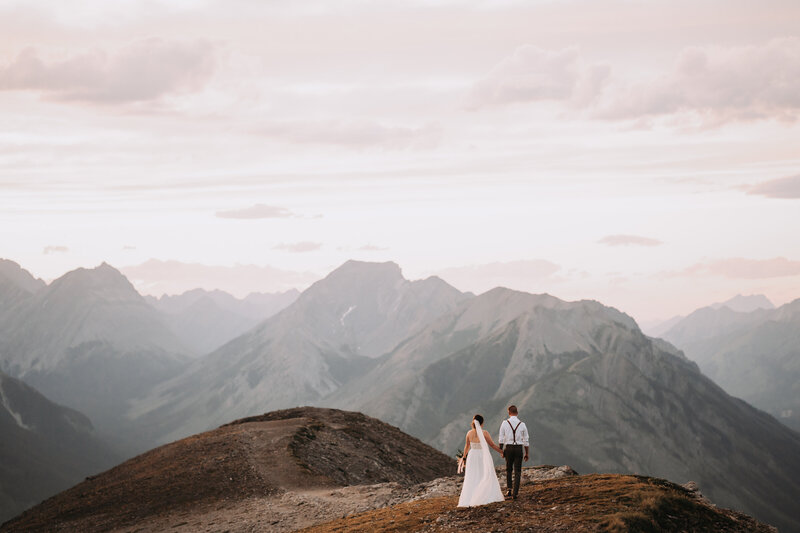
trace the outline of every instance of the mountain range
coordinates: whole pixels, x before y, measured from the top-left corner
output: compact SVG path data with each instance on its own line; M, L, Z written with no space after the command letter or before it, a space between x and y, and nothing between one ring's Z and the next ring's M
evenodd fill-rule
M800 497L800 435L768 415L727 394L669 342L644 335L631 317L594 301L566 302L549 295L536 295L500 288L476 296L462 293L437 277L409 282L396 264L349 261L303 292L290 305L205 356L189 357L190 350L170 326L164 312L140 296L120 273L108 265L89 270L79 269L44 287L32 277L4 285L16 309L0 323L0 359L6 371L34 385L52 399L78 409L135 451L188 436L244 416L306 404L359 410L397 426L451 456L461 444L473 413L482 412L494 433L509 403L516 403L532 431L536 461L573 465L581 471L628 472L659 476L681 482L694 478L717 503L746 511L787 530L800 530L800 518L794 502ZM192 305L165 299L164 306L175 303L176 314ZM776 310L790 325L792 312Z
M682 349L690 359L696 361L702 371L732 395L742 398L753 405L768 412L795 430L800 431L800 299L776 308L763 298L751 297L760 305L742 307L724 303L701 308L674 324L663 334L663 338Z
M435 277L413 282L404 279L398 266L393 263L369 264L350 261L304 291L293 304L247 333L235 339L193 364L182 374L157 386L151 394L134 402L128 418L159 442L167 442L220 424L232 419L271 409L277 409L311 403L324 406L323 399L347 382L366 372L378 363L379 357L416 330L469 297Z
M157 313L117 270L105 263L94 269L77 269L28 295L17 303L15 311L0 324L1 332L0 359L3 371L30 384L54 402L71 407L89 416L100 432L124 449L134 449L137 445L131 442L136 433L121 418L130 399L142 394L160 381L178 373L187 363L186 348L159 317Z
M635 472L678 480L696 479L714 500L792 529L800 528L800 519L793 503L800 493L800 437L768 415L727 394L670 343L645 336L630 316L594 301L565 302L549 295L535 295L499 288L477 296L460 293L436 277L414 283L404 279L397 265L348 262L302 294L296 302L259 326L194 364L188 371L159 385L150 396L134 401L130 420L161 443L212 427L228 419L265 410L309 404L359 410L395 425L446 453L455 453L474 413L481 412L497 427L508 403L517 403L535 435L534 454L542 463L573 464L584 471Z
M204 355L213 351L232 339L246 332L295 301L300 293L295 289L279 293L252 293L241 300L221 290L194 289L179 295L163 295L158 298L151 296L144 296L147 302L162 313L167 324L182 343L196 355Z

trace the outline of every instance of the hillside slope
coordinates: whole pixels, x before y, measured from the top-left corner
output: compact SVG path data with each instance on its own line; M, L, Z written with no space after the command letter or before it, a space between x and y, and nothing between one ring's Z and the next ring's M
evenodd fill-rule
M216 508L252 498L278 499L287 492L330 490L343 486L392 482L401 485L410 485L452 473L456 467L453 460L391 426L361 414L314 408L297 408L237 421L213 430L160 447L138 456L53 497L2 526L1 531L106 531L129 526L170 514L200 515Z

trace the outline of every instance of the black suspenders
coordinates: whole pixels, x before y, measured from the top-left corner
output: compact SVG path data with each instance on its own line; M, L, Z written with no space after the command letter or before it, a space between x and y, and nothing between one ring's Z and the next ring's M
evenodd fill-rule
M516 445L516 431L519 427L521 425L522 421L519 422L515 428L511 424L510 419L507 419L506 421L511 429L512 429L512 434L513 440L512 445Z

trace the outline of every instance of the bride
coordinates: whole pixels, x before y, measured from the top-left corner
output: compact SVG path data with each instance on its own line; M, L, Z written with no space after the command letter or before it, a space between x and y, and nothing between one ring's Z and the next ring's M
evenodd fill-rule
M463 455L459 463L459 473L465 466L466 470L458 507L465 507L481 505L504 500L489 449L490 447L502 454L502 450L493 442L488 432L482 429L483 417L477 413L472 420L473 428L467 433Z

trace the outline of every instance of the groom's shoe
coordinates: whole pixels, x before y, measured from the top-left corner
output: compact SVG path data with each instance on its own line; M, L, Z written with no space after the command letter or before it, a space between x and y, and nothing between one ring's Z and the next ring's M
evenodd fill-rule
M512 497L512 490L510 489L508 489L506 493L506 498L508 498Z

